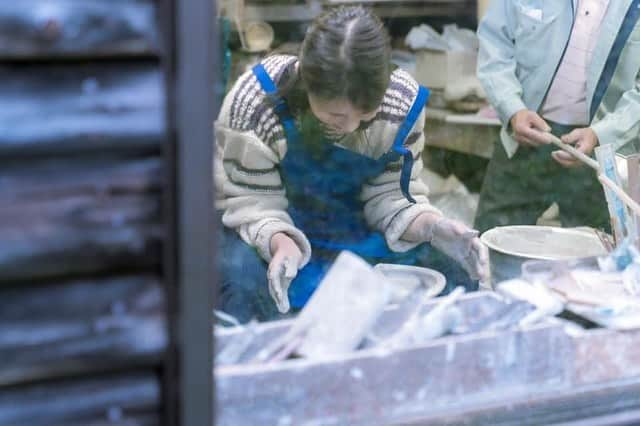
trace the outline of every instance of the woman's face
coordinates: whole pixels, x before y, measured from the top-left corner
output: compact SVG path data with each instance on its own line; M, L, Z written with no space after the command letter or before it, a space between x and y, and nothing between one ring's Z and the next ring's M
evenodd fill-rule
M350 133L356 130L360 125L361 121L371 121L375 116L377 111L364 112L359 110L346 99L324 100L309 94L308 96L311 109L316 118L337 133L344 134Z

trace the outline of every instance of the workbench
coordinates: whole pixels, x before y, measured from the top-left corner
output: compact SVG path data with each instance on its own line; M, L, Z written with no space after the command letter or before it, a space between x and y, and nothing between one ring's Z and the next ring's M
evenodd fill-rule
M499 331L482 331L469 334L444 336L426 343L391 351L373 348L318 360L294 359L268 364L241 363L216 367L219 412L218 425L259 424L295 425L302 424L363 425L393 424L544 425L586 421L590 424L638 424L640 417L640 331L618 332L605 329L586 329L560 318L547 318L540 323ZM494 293L479 292L463 296L459 306L469 318L480 321L502 307L505 302ZM249 356L292 326L291 320L261 324L248 352ZM222 348L244 331L229 329L217 334L217 348ZM398 311L390 309L378 320L387 324L397 319Z

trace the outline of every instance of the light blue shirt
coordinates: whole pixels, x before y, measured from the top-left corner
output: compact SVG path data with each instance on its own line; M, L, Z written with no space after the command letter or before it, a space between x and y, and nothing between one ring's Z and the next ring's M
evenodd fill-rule
M489 100L496 110L504 126L501 133L501 139L509 157L516 152L518 145L507 130L510 118L518 111L524 109L539 111L568 43L573 23L577 0L493 0L478 28L480 47L478 66L478 76L486 91ZM587 70L587 100L590 112L590 126L598 136L600 144L611 144L623 154L638 152L640 127L640 0L616 0L610 2L600 30L600 35Z

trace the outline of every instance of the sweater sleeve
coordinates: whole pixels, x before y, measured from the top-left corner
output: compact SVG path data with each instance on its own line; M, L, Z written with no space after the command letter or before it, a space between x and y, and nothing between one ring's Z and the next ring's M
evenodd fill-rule
M235 229L246 243L256 248L261 257L267 262L271 261L270 240L275 233L284 232L294 240L303 254L303 265L307 263L311 254L311 247L306 237L294 224L287 212L288 203L279 170L279 165L286 152L286 142L280 123L265 97L255 77L249 71L239 79L225 99L215 127L216 151L214 169L214 179L216 187L216 208L223 211L222 221L225 226ZM270 74L278 72L278 63L266 63L265 67Z
M402 159L389 163L381 174L370 180L363 186L362 195L365 217L370 226L383 233L391 250L401 252L409 250L420 244L407 241L401 239L402 235L417 216L425 212L442 213L430 204L428 197L429 192L428 188L421 178L421 174L423 167L422 153L425 142L424 130L425 120L425 113L423 110L404 143L411 152L414 159L409 188L412 197L416 200L415 204L407 200L401 191L400 178L403 161ZM399 123L388 122L376 136L382 144L389 148L397 130ZM404 86L410 88L413 100L417 94L417 84L411 80L407 76L403 76ZM403 107L396 101L394 107L403 111L402 120L411 106L408 101ZM389 117L391 113L383 111Z

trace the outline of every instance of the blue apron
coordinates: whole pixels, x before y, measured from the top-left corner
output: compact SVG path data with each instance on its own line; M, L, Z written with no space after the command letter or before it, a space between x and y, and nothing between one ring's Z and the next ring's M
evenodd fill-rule
M403 194L410 202L415 203L409 192L409 186L413 161L412 154L403 144L428 100L429 92L426 88L420 87L418 94L405 120L400 127L390 151L377 160L337 146L328 140L311 150L304 142L305 135L300 133L285 100L278 95L277 87L261 64L252 69L262 88L270 99L284 128L287 141L287 154L280 164L280 173L284 183L289 203L288 212L296 225L309 239L312 249L312 259L298 274L289 288L290 304L298 309L307 302L335 258L343 250L348 250L373 263L385 262L416 264L416 250L403 253L392 252L387 245L383 235L370 229L366 222L363 212L364 204L359 198L363 184L382 173L389 162L396 161L403 157L400 185Z

